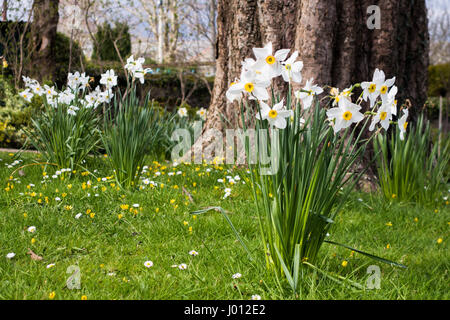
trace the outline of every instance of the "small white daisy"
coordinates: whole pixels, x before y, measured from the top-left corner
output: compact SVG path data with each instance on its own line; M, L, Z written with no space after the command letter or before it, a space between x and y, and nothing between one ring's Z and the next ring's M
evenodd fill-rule
M36 227L34 226L30 226L27 230L28 232L33 233L36 231Z
M192 250L188 253L192 256L197 256L199 253L197 251L193 250Z
M153 262L151 261L146 261L145 263L144 261L144 266L148 268L152 267L153 266Z
M187 265L184 263L181 264L177 267L181 270L183 270L187 269Z
M233 280L234 279L237 279L242 277L242 274L238 273L236 273L232 275Z
M7 259L11 259L15 257L15 253L11 252L12 253L8 253L6 256Z

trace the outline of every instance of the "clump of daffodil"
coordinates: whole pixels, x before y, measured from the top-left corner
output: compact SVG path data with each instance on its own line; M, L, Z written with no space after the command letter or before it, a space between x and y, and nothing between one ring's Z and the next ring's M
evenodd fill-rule
M248 130L247 124L254 123L259 133L252 142L244 144L251 178L248 182L252 189L266 260L267 268L278 275L284 276L296 292L300 283L299 269L305 267L315 268L317 256L322 245L327 242L336 243L326 238L330 226L349 193L348 183L361 177L349 170L363 154L367 145L376 134L363 138L357 133L364 129L372 116L372 130L379 122L386 130L396 112L395 89L388 90L395 83L395 77L386 81L384 72L376 68L373 81L350 85L340 93L338 88L330 90L331 108L325 102L320 106L321 95L325 92L322 86L309 79L300 90L294 91L292 82L301 82L303 62L297 61L298 53L294 52L288 59L289 49L274 50L269 42L262 48L253 48L255 59L247 58L242 63L241 76L227 90L227 99L231 102L238 101L240 105L243 129ZM280 75L289 84L286 96L276 92L274 83ZM351 93L356 86L363 89L362 97L355 100ZM362 114L363 102L368 100L372 110ZM228 183L233 186L239 180L228 177ZM226 189L224 199L231 194L231 188ZM217 183L226 184L225 179L218 179ZM216 170L220 170L218 161L214 163ZM343 261L341 266L346 267L349 262ZM215 189L221 189L216 184ZM398 123L402 124L403 118Z

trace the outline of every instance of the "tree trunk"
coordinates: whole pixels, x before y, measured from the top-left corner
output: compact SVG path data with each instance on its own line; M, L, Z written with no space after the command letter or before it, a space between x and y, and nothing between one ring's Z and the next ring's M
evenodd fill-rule
M34 44L35 51L32 60L35 68L32 68L32 75L41 81L47 79L52 79L55 73L54 61L55 49L55 43L57 28L59 17L58 9L59 7L59 0L34 0L33 13L33 18L32 37Z
M213 128L223 131L226 126L222 119L222 114L235 126L239 121L239 105L228 103L225 95L230 83L240 76L241 62L248 57L253 57L252 48L262 46L271 40L274 50L288 48L299 51L299 59L304 62L302 87L307 79L314 78L314 82L322 86L327 85L343 89L355 83L372 80L373 73L376 67L383 70L388 78L396 76L396 84L399 88L398 100L400 105L406 101L411 102L410 117L415 118L424 105L426 97L429 40L427 14L425 0L412 1L406 0L271 0L218 0L217 35L216 74L211 102L203 132ZM367 23L369 16L367 9L374 1L381 10L381 18L380 29L369 29ZM197 141L192 149L196 150L209 144L209 137L204 137L203 141ZM285 89L286 85L280 81L275 84L276 89Z
M299 58L304 62L303 79L314 78L319 85L330 85L343 89L351 84L372 79L375 68L380 68L385 72L387 77L397 76L396 84L399 88L399 103L408 99L412 102L412 114L421 109L426 99L428 55L429 39L427 25L427 12L424 0L412 2L408 0L321 0L218 0L216 77L206 127L223 128L218 115L222 113L234 120L238 112L237 106L227 103L225 93L230 83L240 75L241 63L246 57L253 57L252 47L261 47L267 42L272 41L274 49L289 48L299 51ZM369 17L366 9L376 1L381 11L381 29L368 29L366 22Z

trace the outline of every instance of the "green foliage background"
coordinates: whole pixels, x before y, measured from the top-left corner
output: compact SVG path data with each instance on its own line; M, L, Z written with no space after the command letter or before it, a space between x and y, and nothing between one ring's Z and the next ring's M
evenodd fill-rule
M113 29L110 24L106 22L100 27L95 35L94 51L93 49L92 59L106 61L120 61L119 57L114 46L114 40L116 40L117 47L123 59L131 54L131 39L128 25L125 23L116 22Z

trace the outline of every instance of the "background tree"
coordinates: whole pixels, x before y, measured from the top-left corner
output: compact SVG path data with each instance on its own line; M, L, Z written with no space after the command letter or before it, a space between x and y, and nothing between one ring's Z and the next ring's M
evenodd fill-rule
M181 0L130 0L121 2L121 7L129 14L137 19L140 23L145 25L146 29L150 32L156 41L157 45L157 50L156 57L151 57L159 63L168 62L175 62L181 33L181 22L186 18L185 2Z
M35 49L32 56L33 64L38 68L32 68L30 75L39 80L48 79L52 79L56 69L53 60L55 53L55 48L57 28L59 17L59 0L34 0L32 12L33 14L32 42Z

